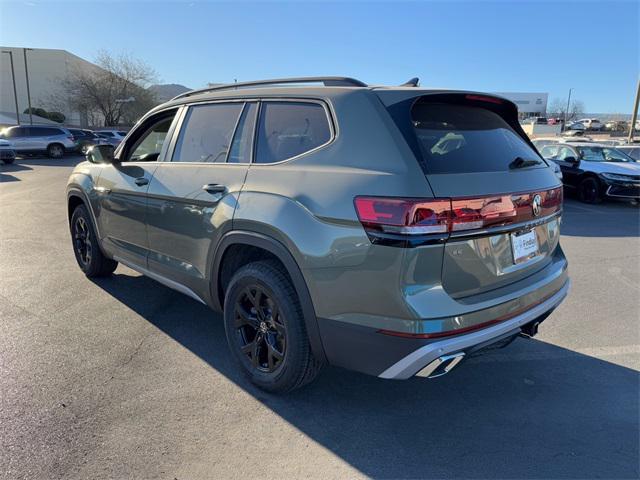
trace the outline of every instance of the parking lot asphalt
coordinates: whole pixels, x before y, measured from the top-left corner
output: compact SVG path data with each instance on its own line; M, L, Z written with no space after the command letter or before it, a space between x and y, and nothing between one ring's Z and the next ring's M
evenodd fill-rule
M227 351L221 318L202 305L120 265L111 278L89 281L76 266L68 233L64 189L70 170L80 157L58 160L34 157L0 169L0 478L149 478L172 479L219 478L639 478L640 344L640 208L623 203L605 203L596 207L566 200L561 242L568 257L573 286L568 299L546 320L535 340L518 339L508 348L470 360L447 376L433 380L387 381L328 367L314 384L287 396L273 396L255 389L238 374Z

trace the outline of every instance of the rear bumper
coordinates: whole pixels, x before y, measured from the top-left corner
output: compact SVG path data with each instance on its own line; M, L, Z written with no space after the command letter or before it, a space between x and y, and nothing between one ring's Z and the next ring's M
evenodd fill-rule
M472 350L481 345L488 346L494 341L498 341L520 332L523 326L540 318L544 319L547 315L561 303L568 293L570 286L570 280L567 281L564 286L555 294L544 302L513 318L500 323L469 334L459 335L448 339L436 341L419 348L395 363L377 376L388 379L407 379L419 373L426 367L441 357L453 354L462 353Z
M440 339L428 339L411 336L404 337L384 334L377 328L352 324L325 318L319 319L319 326L323 345L329 364L388 379L406 379L418 374L433 362L444 356L460 353L470 354L477 350L503 341L520 333L523 326L543 321L564 299L570 287L570 280L563 275L562 283L540 302L532 304L529 308L508 319L474 331ZM489 312L477 312L483 315ZM500 318L495 314L494 319Z

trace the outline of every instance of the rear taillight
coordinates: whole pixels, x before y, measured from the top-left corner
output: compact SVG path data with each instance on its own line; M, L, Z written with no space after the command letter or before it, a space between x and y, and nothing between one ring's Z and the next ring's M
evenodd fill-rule
M465 198L422 199L371 197L355 197L354 204L359 219L367 232L380 232L389 234L412 235L425 235L436 234L440 236L515 224L549 216L559 211L562 204L562 187L544 191Z
M419 235L447 232L451 202L447 199L425 200L393 198L367 197L356 197L354 203L360 221L366 228L394 234Z

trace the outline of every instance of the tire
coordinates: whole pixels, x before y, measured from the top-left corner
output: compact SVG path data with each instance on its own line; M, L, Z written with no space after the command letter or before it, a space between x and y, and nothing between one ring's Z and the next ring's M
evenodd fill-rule
M15 160L15 158L6 158L1 160L7 165L13 164Z
M600 185L597 179L590 177L580 181L578 192L580 201L590 204L599 204L602 200L602 194Z
M78 205L71 216L70 228L74 252L77 262L80 268L88 278L108 276L113 273L119 263L104 256L98 244L97 237L89 213L84 205Z
M259 261L241 267L233 276L225 293L224 308L224 318L226 337L232 354L250 381L263 390L280 393L292 391L312 381L322 368L322 363L315 358L311 349L298 296L291 282L277 262Z
M57 144L52 144L47 147L47 155L51 158L58 159L63 157L65 152L65 151L64 147L60 144L55 143Z

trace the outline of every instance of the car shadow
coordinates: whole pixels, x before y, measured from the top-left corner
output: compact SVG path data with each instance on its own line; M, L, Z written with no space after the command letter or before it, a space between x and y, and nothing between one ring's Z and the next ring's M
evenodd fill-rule
M0 171L1 173L8 172L15 172L29 170L34 170L30 167L25 165L20 164L13 162L15 163L7 164L3 164L5 163L0 164Z
M0 183L13 182L20 181L20 179L12 175L8 175L3 173L0 171Z
M565 199L563 207L563 215L561 229L561 234L568 236L591 237L640 237L640 208L630 202L614 201L609 201L594 205L582 203L572 199Z
M475 478L638 478L640 385L637 371L539 341L519 339L506 349L469 360L466 365L437 380L412 379L404 382L383 380L335 368L326 368L315 383L282 397L265 393L252 386L236 368L227 348L221 316L206 307L147 278L121 269L112 277L95 280L96 284L260 401L307 436L367 476L382 478L426 478L440 477ZM158 311L157 304L168 306Z
M34 165L35 166L44 166L67 167L72 167L85 160L85 156L73 155L57 159L47 157L35 156L21 156L16 159L13 165L22 166Z

